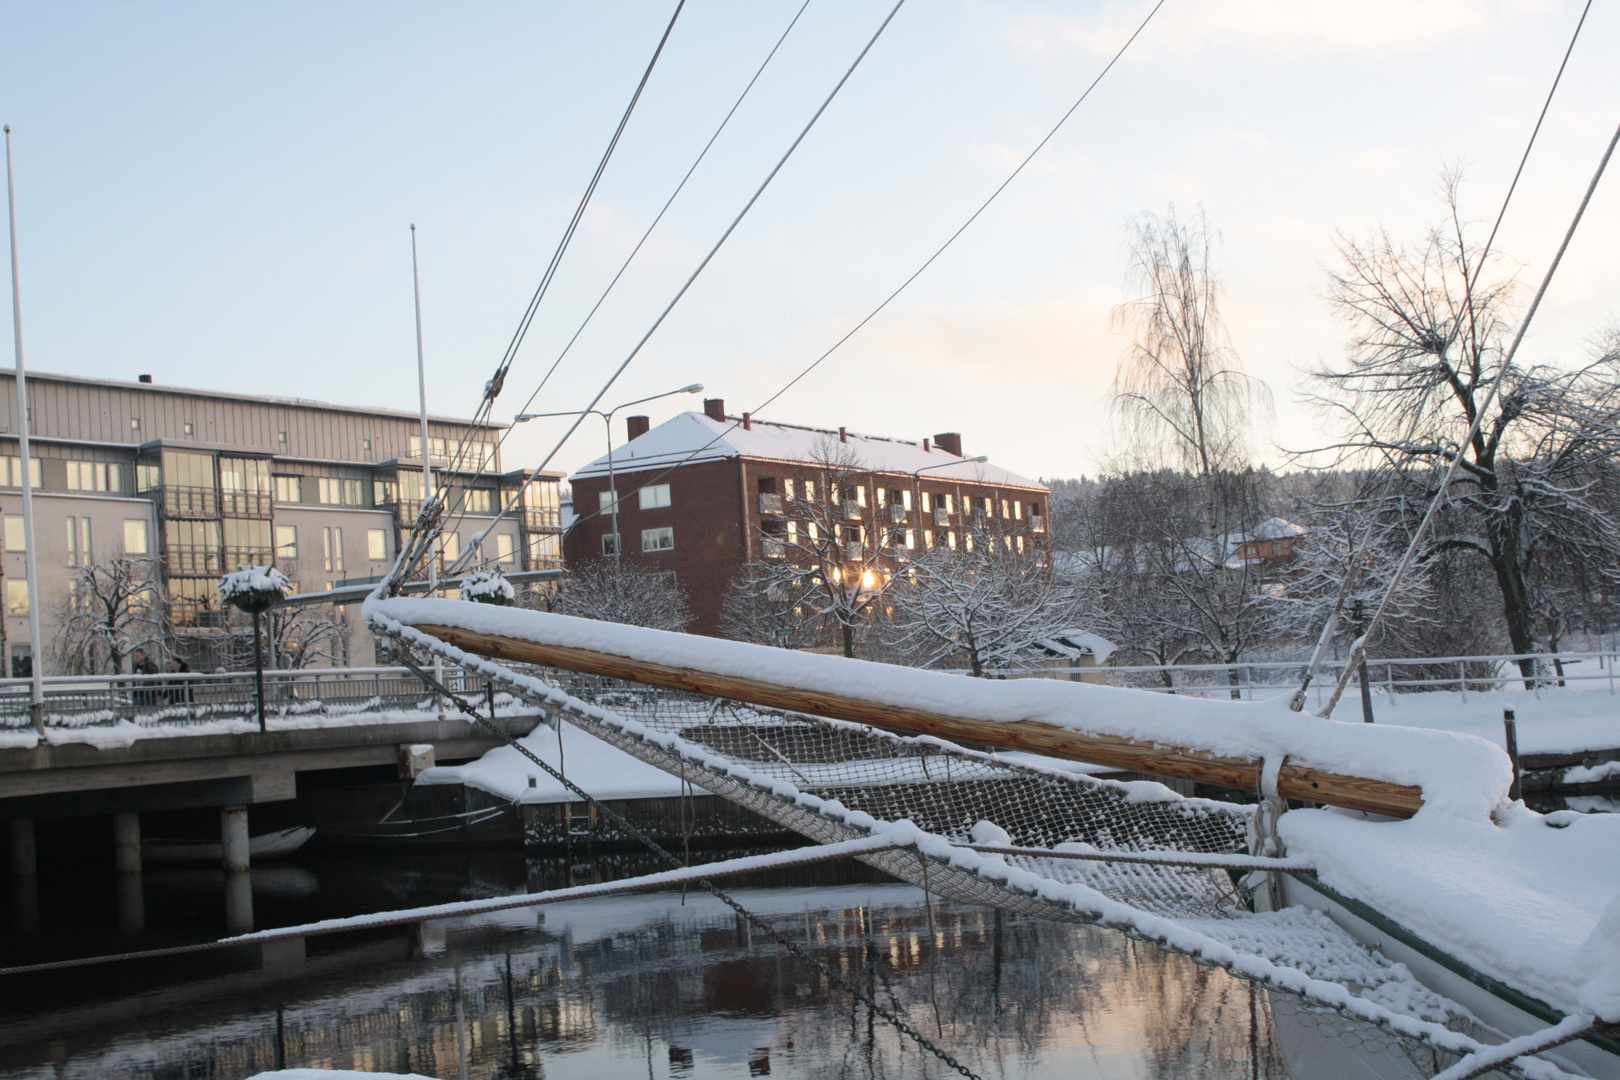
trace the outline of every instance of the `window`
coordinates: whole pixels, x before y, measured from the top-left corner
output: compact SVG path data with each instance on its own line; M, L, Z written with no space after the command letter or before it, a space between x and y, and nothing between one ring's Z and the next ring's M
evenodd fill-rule
M933 509L931 492L922 492L920 496L920 508L923 513L930 513Z
M670 487L668 483L643 486L639 491L639 501L640 509L645 510L670 507L671 503ZM791 497L791 481L789 481L790 488L788 497Z
M342 529L338 527L326 527L322 529L323 537L323 549L324 569L329 572L343 572L343 546Z
M954 550L957 548L957 534L953 532L946 534L947 540L947 545L949 549Z
M459 535L455 533L448 533L441 536L441 546L444 564L453 563L459 556Z
M803 497L806 502L815 502L815 482L812 480L803 480Z
M497 555L497 562L508 564L514 561L515 553L515 539L511 534L502 533L496 535Z
M442 459L446 457L446 440L442 437L429 437L428 444L430 457ZM422 440L420 435L410 435L409 440L410 451L409 456L415 458L420 458L422 454Z
M363 447L365 451L371 451L373 448L373 442L371 438L366 438L363 442Z
M4 515L4 549L9 552L24 552L26 548L26 535L24 525L24 519L19 515Z
M276 525L275 530L275 555L276 559L296 560L298 555L297 530L296 526L290 525Z
M955 513L954 495L950 493L946 493L943 497L944 503L944 508L947 514Z
M140 418L131 418L130 425L132 431L137 432L141 430L141 422Z
M484 514L492 513L492 492L488 489L474 488L465 490L463 507L464 512Z
M91 521L89 517L77 518L70 516L66 518L66 555L69 566L87 566L93 563L91 536Z
M161 486L162 476L161 468L158 464L146 463L141 463L136 466L137 486L137 491L142 492L154 490Z
M69 491L104 491L121 492L123 488L122 479L122 465L96 462L68 461L66 465L67 487Z
M605 514L614 512L613 499L613 492L607 491L603 491L599 493L599 511ZM622 504L622 496L620 500Z
M795 499L796 486L794 480L790 478L784 480L783 491L785 498L790 501Z
M388 551L387 532L382 529L367 529L368 558L372 561L385 561L388 557ZM508 544L511 538L506 537Z
M396 482L388 480L373 480L373 506L384 506L396 503L398 499L398 486Z
M183 432L185 436L195 436L195 425L191 422L187 422L183 424Z
M883 508L887 506L888 500L888 490L880 487L875 489L876 501L878 507Z
M318 479L318 499L321 504L354 506L363 505L363 486L362 481L323 477Z
M924 547L930 549L934 547L934 534L932 529L925 529L922 533Z
M163 482L166 487L191 488L212 490L216 487L215 460L211 454L165 450L163 454Z
M297 504L302 502L301 476L275 476L274 482L275 501L279 503Z
M6 580L6 592L7 612L11 615L27 615L29 611L29 599L27 581L12 578Z
M670 550L673 548L673 531L671 527L663 527L661 528L647 529L642 531L642 551L647 552Z
M1016 551L1021 554L1025 552L1025 541L1024 536L1020 535L1016 537Z
M808 536L811 541L815 541L818 537L818 526L816 522L812 521L806 524L806 528Z
M288 436L286 430L278 431L278 442L283 445L288 444Z
M11 487L22 487L21 461L20 457L0 457L0 485ZM29 464L30 486L36 489L43 487L41 459L35 457L30 457Z
M914 549L915 545L915 539L913 530L909 529L904 529L904 546L908 549Z
M148 522L140 519L125 519L123 523L124 555L145 555L149 553Z
M912 492L904 489L901 493L903 510L910 511L912 508Z
M611 534L605 534L601 537L602 549L602 555L607 556L618 555L617 535Z

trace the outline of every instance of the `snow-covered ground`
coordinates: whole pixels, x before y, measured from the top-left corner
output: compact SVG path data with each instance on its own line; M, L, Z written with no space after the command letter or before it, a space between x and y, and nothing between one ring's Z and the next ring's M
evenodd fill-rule
M1529 690L1469 692L1465 701L1456 692L1433 692L1396 695L1393 702L1383 694L1374 698L1375 724L1411 726L1475 735L1500 746L1504 744L1503 714L1506 709L1514 710L1520 754L1575 754L1587 751L1620 749L1620 696L1611 695L1605 687L1585 688L1551 688L1541 691L1539 698ZM1336 717L1346 720L1360 718L1359 701L1349 695L1334 713Z

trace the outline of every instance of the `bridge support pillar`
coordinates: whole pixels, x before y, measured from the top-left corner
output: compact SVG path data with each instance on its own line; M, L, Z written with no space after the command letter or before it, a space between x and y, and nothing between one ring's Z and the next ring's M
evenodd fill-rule
M39 915L36 847L34 821L30 819L11 819L10 824L10 858L14 931L20 935L32 935L39 931Z
M137 873L118 873L116 881L119 933L128 936L137 936L144 933L144 886L142 874Z
M244 871L228 871L225 875L226 930L231 934L250 933L254 928L251 877L250 872Z
M138 874L142 872L142 862L140 816L138 812L122 812L113 815L113 828L116 872L120 874Z
M35 825L33 819L11 819L10 824L10 863L12 876L21 877L37 877L37 863Z
M250 863L247 807L242 805L222 807L221 812L221 828L223 867L227 874L248 871Z

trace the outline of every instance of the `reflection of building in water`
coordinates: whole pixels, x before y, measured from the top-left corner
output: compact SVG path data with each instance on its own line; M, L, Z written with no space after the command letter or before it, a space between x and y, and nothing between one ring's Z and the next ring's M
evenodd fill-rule
M916 1049L710 897L696 893L614 898L509 912L448 930L443 950L414 954L404 930L366 943L312 938L303 966L176 985L168 1008L124 1003L9 1020L0 1025L0 1076L18 1075L50 1055L44 1042L54 1039L62 1077L206 1075L228 1080L283 1065L458 1075L456 988L459 973L471 1078L539 1077L558 1054L569 1054L575 1070L611 1077L652 1067L655 1076L741 1074L917 1076ZM1266 998L1246 984L1112 933L936 902L932 936L919 891L899 884L740 891L739 898L785 935L935 1037L933 1010L939 1008L940 1044L982 1075L1067 1074L1065 1063L1106 1055L1133 1076L1281 1077Z

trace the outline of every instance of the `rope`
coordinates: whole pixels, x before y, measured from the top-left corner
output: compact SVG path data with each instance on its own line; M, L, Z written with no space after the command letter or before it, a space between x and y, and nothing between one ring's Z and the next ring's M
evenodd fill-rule
M898 1015L878 1002L819 959L811 955L759 916L746 908L705 877L696 883L734 911L752 926L768 935L800 962L816 971L829 982L865 1005L896 1029L958 1073L973 1080L980 1078ZM411 660L407 652L401 659L426 684L442 693L475 723L486 727L593 807L599 814L627 832L670 865L680 868L681 860L662 846L643 828L625 818L564 777L515 738L491 724L464 700Z

